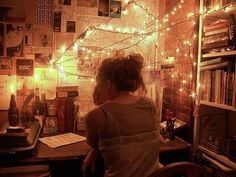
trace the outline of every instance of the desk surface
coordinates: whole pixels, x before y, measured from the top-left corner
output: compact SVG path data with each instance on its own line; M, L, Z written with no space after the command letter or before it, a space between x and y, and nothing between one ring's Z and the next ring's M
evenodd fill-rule
M0 159L0 165L9 165L13 164L13 163L17 165L21 164L21 165L29 163L46 163L52 161L62 160L66 160L82 158L86 155L90 148L85 141L72 144L56 148L52 148L46 145L39 141L35 153L32 157L29 157L21 159L15 159L13 160L12 158L8 160L4 159ZM175 139L164 144L162 142L160 145L160 153L163 152L168 152L182 150L186 150L190 148L191 146L190 144L177 137Z

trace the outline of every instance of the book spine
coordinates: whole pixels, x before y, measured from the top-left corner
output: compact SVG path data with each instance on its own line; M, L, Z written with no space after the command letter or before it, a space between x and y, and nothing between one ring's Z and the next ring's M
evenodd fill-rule
M229 33L227 32L225 33L221 33L210 36L204 37L203 40L202 38L203 44L207 44L216 42L229 39Z
M65 118L66 116L65 123L65 131L68 132L74 132L75 128L75 110L74 99L72 98L66 98L65 101Z
M204 26L203 29L204 32L208 32L212 31L217 30L228 27L228 23L226 22L221 22L223 23L219 23L217 24Z
M56 94L58 98L75 97L78 96L78 91L57 91Z
M224 28L212 31L206 32L205 31L204 36L209 36L218 34L222 33L226 33L229 32L229 28L227 27L225 28Z
M200 67L201 72L203 70L209 70L221 68L229 66L231 64L227 61L226 61L224 62L223 62L215 64L204 66Z
M57 98L56 101L57 99L56 103L57 101L57 117L58 121L57 119L58 127L58 131L60 132L64 132L65 130L65 104L66 106L65 98Z
M204 44L202 45L202 49L203 51L209 49L217 48L220 47L224 47L230 45L230 41L228 40L223 40L225 41L220 41L208 44Z
M56 91L78 91L78 86L63 86L61 87L56 87Z
M200 66L204 66L218 63L222 62L224 60L221 58L217 58L213 59L201 62L200 65Z

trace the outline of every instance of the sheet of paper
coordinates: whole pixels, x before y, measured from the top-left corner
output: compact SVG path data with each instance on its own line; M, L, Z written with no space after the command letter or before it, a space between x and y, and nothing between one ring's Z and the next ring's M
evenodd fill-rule
M49 147L56 148L61 146L68 145L73 143L80 142L86 140L86 137L81 136L73 133L64 133L66 134L62 134L48 137L40 138L39 139L41 142L49 146Z

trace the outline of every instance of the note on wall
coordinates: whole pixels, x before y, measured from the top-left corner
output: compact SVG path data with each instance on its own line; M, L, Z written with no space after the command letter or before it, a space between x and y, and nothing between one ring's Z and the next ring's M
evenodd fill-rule
M11 85L13 85L15 90L16 77L15 75L11 76L5 75L0 75L0 101L1 99L0 104L0 110L7 110L9 108L9 104L11 92Z

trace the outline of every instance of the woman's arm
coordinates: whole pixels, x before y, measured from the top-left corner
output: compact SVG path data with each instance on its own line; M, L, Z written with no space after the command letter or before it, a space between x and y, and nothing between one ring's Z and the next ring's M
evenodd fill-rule
M99 155L98 148L99 134L103 128L104 122L104 114L101 110L100 108L96 108L88 113L86 117L86 130L87 140L87 144L91 146L91 149L86 156L86 157L83 162L82 167L82 169L83 177L86 177L88 171L90 171L92 173L94 173L96 164L97 163L98 155Z

